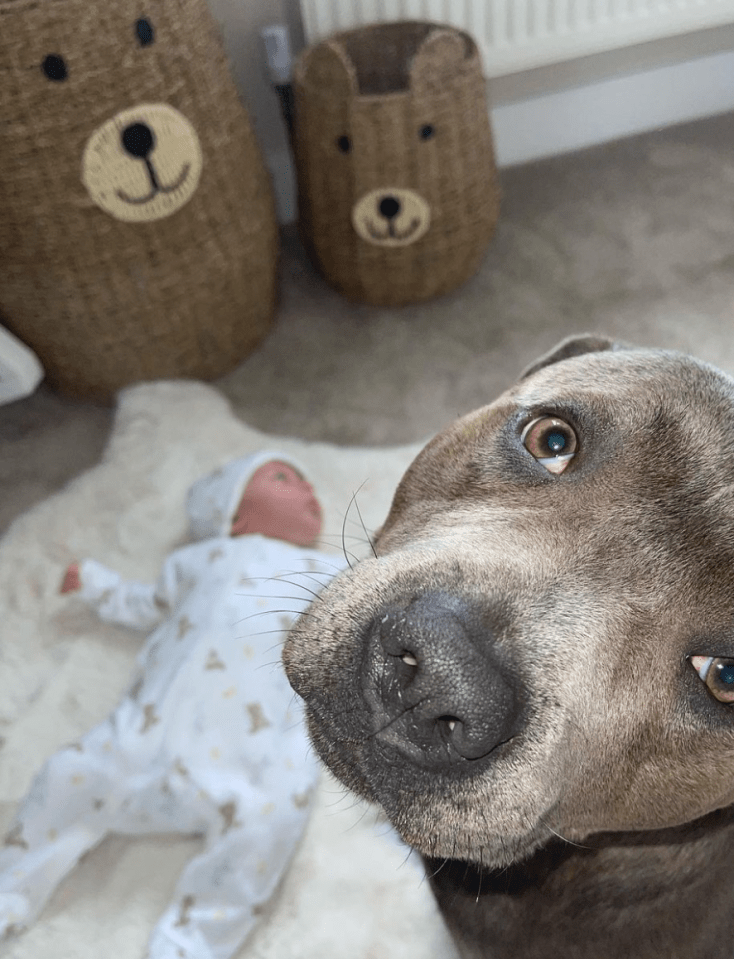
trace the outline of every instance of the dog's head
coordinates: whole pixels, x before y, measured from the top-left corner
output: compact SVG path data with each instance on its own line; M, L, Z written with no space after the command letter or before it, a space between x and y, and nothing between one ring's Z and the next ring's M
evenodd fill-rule
M404 839L424 854L501 866L525 857L557 833L573 841L598 831L652 829L682 824L734 801L734 382L714 368L678 353L628 348L585 336L567 341L535 365L495 403L463 417L427 445L403 477L375 546L376 555L335 579L291 632L283 657L292 686L305 698L311 737L323 760L348 787L382 805Z

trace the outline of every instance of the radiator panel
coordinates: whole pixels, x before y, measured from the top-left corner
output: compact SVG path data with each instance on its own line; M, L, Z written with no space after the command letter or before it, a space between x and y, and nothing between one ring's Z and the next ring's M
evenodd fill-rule
M370 23L412 19L444 22L469 31L481 48L486 76L500 76L635 44L678 35L734 22L734 0L300 0L307 41L313 43L334 32Z

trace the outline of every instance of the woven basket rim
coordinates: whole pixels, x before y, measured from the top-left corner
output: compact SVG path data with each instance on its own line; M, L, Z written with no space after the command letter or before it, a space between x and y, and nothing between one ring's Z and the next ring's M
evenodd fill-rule
M381 30L393 28L397 31L424 27L450 31L463 39L467 52L456 72L456 80L475 77L478 68L479 73L483 74L482 58L477 44L471 34L451 24L426 20L406 20L372 24L334 33L303 50L296 60L293 69L293 81L303 89L323 100L337 102L343 101L343 95L326 92L320 85L309 82L305 76L309 60L312 54L324 44L335 42L342 45L345 39L379 32ZM414 95L410 87L382 93L360 93L357 89L348 99L361 102L378 101L408 97Z

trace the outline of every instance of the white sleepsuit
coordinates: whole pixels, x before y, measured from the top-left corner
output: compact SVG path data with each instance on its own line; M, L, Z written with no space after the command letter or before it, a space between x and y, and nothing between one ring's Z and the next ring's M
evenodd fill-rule
M153 632L139 655L136 679L112 715L75 743L52 756L35 779L0 849L0 935L19 931L37 916L52 891L83 854L109 833L204 833L206 849L188 863L178 883L175 897L156 925L149 942L149 959L226 959L241 945L287 867L305 826L319 769L303 728L300 706L279 663L284 632L328 580L344 565L340 558L258 535L228 536L232 514L247 482L259 465L274 459L293 464L282 453L268 452L238 460L191 487L188 504L193 536L201 540L170 554L156 584L127 582L94 560L82 561L80 595L106 620Z

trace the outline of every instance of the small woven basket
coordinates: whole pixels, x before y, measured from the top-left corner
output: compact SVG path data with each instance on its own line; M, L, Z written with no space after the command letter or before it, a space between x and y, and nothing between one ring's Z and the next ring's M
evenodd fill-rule
M233 84L218 32L205 0L158 0L145 17L137 0L0 0L0 171L0 320L38 353L51 384L69 394L108 400L120 387L137 380L173 377L215 377L238 365L267 332L273 315L277 260L277 229L271 187L249 120Z
M377 305L400 305L440 295L458 286L476 272L494 231L499 211L499 194L485 86L478 49L469 35L453 28L422 22L402 22L366 27L336 35L302 52L294 71L295 120L294 149L298 175L300 224L303 241L324 278L345 296Z

